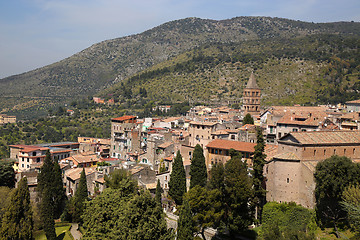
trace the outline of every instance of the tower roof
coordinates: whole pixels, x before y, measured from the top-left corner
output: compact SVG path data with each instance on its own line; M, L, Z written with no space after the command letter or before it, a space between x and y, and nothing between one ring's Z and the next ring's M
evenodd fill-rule
M259 89L259 88L256 82L253 72L252 72L250 76L249 80L246 87L248 89Z

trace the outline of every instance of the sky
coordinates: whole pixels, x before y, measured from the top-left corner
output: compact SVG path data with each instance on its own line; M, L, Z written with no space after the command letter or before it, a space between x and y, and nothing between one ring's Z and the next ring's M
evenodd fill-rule
M125 36L140 33L169 21L190 17L195 17L218 20L227 19L239 16L261 16L278 17L311 22L325 22L348 21L360 22L360 0L226 0L100 0L0 0L0 79L9 76L32 70L64 59L96 43L106 40Z

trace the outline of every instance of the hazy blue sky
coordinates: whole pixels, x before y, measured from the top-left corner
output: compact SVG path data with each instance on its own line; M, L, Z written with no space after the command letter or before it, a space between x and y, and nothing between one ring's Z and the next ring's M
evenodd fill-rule
M0 0L0 78L27 71L50 64L70 56L98 42L109 39L139 33L169 21L189 17L196 17L220 20L241 16L262 16L279 17L312 22L360 21L360 0L132 0L128 1L120 0Z

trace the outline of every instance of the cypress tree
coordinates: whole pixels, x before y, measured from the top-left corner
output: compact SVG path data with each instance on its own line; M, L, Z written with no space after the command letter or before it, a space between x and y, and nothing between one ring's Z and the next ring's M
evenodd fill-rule
M16 179L15 178L15 174L13 166L14 162L12 161L0 160L0 186L6 186L10 188L14 188L15 186Z
M85 205L85 201L88 197L88 193L86 177L85 170L84 167L81 173L79 184L74 196L74 202L73 200L74 208L74 212L72 218L73 222L81 222L81 216L83 213Z
M5 212L2 220L1 235L1 239L33 239L33 215L32 208L30 202L30 195L27 183L26 177L20 180L17 188L11 197L10 204Z
M47 150L45 159L43 164L38 175L38 187L37 187L41 200L39 209L40 211L40 217L43 224L44 230L46 235L48 239L52 239L56 238L55 229L54 218L59 218L63 210L65 203L65 194L62 181L61 175L61 171L58 163L52 160L49 150L48 152Z
M261 128L257 128L257 145L255 146L255 150L253 158L253 176L254 196L254 200L255 206L257 210L257 216L261 223L261 221L262 209L266 202L266 191L263 187L264 178L263 173L263 167L264 169L266 155L264 153L265 146L264 139Z
M160 181L158 178L156 189L155 195L155 199L158 204L161 208L162 205L162 203L161 199L163 190L160 185Z
M249 114L246 114L243 120L243 125L250 124L254 124L254 120L252 116L248 113Z
M178 222L177 235L177 239L184 240L190 240L194 239L193 227L192 222L192 218L190 206L188 201L185 200L183 205L180 211Z
M182 155L181 157L180 151L178 151L174 160L172 171L170 175L169 188L169 194L173 199L177 205L181 205L183 196L186 192L186 177L185 170L183 164Z
M193 152L193 158L191 162L190 171L190 177L191 175L190 184L190 188L192 188L196 186L196 185L200 185L201 187L205 187L207 180L207 173L205 161L205 157L204 156L202 147L198 144L197 144Z

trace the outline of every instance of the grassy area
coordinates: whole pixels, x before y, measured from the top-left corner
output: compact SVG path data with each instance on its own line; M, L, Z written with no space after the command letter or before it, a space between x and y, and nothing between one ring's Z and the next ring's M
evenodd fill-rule
M334 240L338 239L336 236L333 228L325 228L324 230L318 229L318 231L316 233L317 238L321 240ZM346 231L340 231L340 239L357 239L354 233L349 230L344 230Z
M59 226L55 226L56 228L57 240L73 240L73 238L70 232L71 223L69 223L65 225L62 222L60 226L60 223ZM37 233L35 233L35 240L46 240L46 237L44 231L40 231Z

